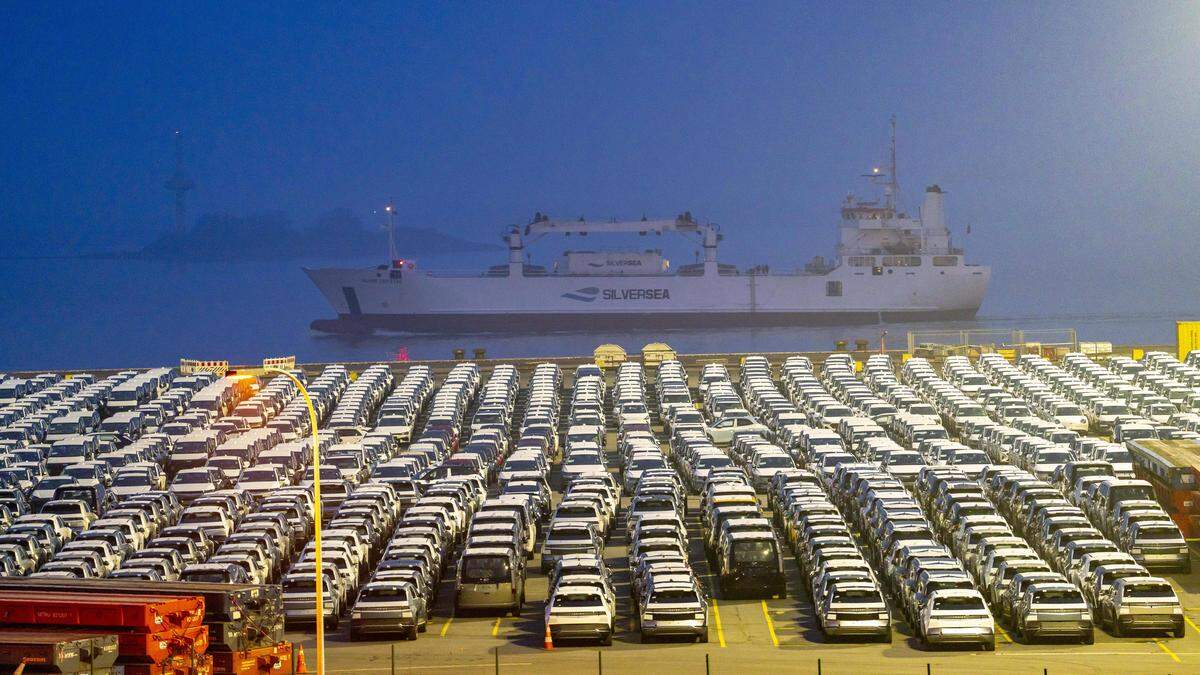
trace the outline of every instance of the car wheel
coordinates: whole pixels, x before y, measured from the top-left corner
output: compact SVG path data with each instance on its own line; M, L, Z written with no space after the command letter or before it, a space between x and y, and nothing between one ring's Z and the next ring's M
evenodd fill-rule
M1115 617L1112 623L1112 635L1115 637L1123 637L1124 633L1123 629L1119 621Z
M1183 638L1185 635L1185 627L1181 624L1174 629L1173 634L1174 638Z
M708 634L707 629L698 636L698 641L703 644L707 644L709 642L709 638Z
M1083 644L1088 645L1093 645L1095 641L1094 635L1094 631L1088 631L1083 638Z
M600 646L612 646L613 637L611 633L608 633L600 638Z
M994 652L996 646L994 640L983 644L983 649L986 651L990 651Z
M357 631L351 630L349 634L349 639L352 641L356 641L360 639L360 635Z

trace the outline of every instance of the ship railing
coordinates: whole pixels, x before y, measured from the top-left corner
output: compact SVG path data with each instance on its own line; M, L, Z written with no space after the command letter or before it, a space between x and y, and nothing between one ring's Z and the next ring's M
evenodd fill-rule
M441 278L471 278L495 276L502 276L500 275L490 275L485 272L481 272L477 270L473 271L437 270L439 271L426 271L422 273L426 276Z

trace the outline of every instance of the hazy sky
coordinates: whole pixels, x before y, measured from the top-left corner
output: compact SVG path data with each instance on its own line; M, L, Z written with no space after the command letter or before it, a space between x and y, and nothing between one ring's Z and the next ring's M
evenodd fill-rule
M344 205L365 214L394 197L402 224L434 227L493 242L503 224L527 220L535 210L571 217L670 215L685 210L726 227L726 252L733 261L785 263L830 251L840 198L863 185L857 176L885 157L888 115L899 116L900 177L908 204L915 208L926 183L941 184L956 234L971 222L970 257L996 266L998 288L1020 294L1068 275L1086 285L1127 277L1186 303L1193 293L1165 287L1175 272L1195 276L1200 232L1200 2L1094 2L776 3L324 3L23 3L6 7L0 31L0 230L83 247L139 245L170 227L171 199L162 186L172 167L172 131L185 130L188 169L197 182L190 212L283 209L300 222L325 209Z

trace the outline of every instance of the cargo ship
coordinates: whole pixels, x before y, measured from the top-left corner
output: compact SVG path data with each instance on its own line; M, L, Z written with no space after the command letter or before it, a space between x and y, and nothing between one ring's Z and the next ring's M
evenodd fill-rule
M416 332L511 332L682 328L838 325L967 319L976 316L990 280L990 267L968 263L963 249L953 245L945 214L943 189L936 185L927 186L918 215L912 216L899 209L893 132L891 165L867 175L883 194L871 202L848 196L842 205L836 256L829 260L819 256L789 271L758 266L742 269L718 260L718 244L725 238L718 225L702 223L686 212L669 219L617 222L555 219L539 213L526 225L510 227L502 237L507 246L507 262L473 273L425 270L393 254L390 263L370 268L304 269L336 312L338 318L315 320L310 327L321 332L361 334L379 331ZM693 239L704 251L696 262L674 266L658 249L567 250L549 266L531 263L525 247L540 239L553 235L575 238L605 235L642 236L674 234Z

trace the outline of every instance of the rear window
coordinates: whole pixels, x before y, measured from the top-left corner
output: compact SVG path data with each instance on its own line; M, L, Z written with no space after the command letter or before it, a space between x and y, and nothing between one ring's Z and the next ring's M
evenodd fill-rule
M508 583L511 578L511 567L510 562L506 557L498 556L474 556L464 558L461 573L461 577L464 582L479 583Z
M651 601L658 603L678 603L699 604L699 597L695 590L691 589L667 589L663 590L656 590L652 595Z
M1169 584L1134 584L1136 585L1127 586L1124 592L1124 597L1135 598L1176 598L1175 593Z
M1077 605L1085 602L1079 591L1074 589L1054 589L1052 590L1039 590L1034 593L1034 602L1041 604Z
M934 610L985 610L982 598L975 596L966 596L960 597L956 596L954 597L940 597L935 599L934 606Z
M379 587L365 589L360 596L360 599L369 600L385 600L408 601L408 591L406 587Z
M559 593L554 596L554 601L553 606L566 608L579 607L594 607L602 604L601 598L598 594L590 593Z
M838 603L871 603L882 604L882 598L877 590L869 589L834 589L833 602Z

